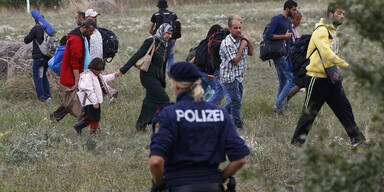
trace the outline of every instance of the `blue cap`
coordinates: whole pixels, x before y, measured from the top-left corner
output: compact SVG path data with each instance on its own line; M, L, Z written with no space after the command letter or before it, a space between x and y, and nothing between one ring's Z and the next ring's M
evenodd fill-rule
M169 70L168 74L170 78L171 78L177 81L192 82L196 81L196 80L202 76L200 71L199 70L194 64L187 62L178 62L174 64L173 64Z

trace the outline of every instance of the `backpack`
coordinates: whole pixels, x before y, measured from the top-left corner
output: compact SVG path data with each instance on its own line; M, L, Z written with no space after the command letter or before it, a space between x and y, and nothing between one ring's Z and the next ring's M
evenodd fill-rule
M201 41L196 51L195 62L201 71L211 75L213 75L215 71L219 69L220 67L221 62L220 53L220 49L221 43L225 37L229 34L230 34L229 30L225 29L223 29L215 33L208 38Z
M56 49L59 45L59 39L53 35L48 35L44 30L44 38L41 44L37 43L40 50L42 54L49 57L53 57L56 51Z
M293 43L292 63L292 71L295 76L298 77L306 74L306 70L305 68L309 63L309 59L306 58L307 51L311 35L302 35L299 39L298 38L294 44Z
M163 23L167 23L170 24L173 28L172 39L177 39L181 37L181 23L178 21L175 22L176 18L176 14L172 12L169 11L165 12L159 11L159 12L155 14L156 20L157 21L156 23L155 32Z
M209 74L213 74L215 70L213 64L211 60L211 57L209 53L209 38L205 38L207 39L202 40L196 48L195 59L195 63L197 67L198 67L200 71Z
M103 58L104 58L106 62L110 63L111 62L118 51L119 44L119 40L117 36L111 31L107 29L103 28L97 28L101 34L103 41ZM106 59L111 58L109 61Z
M217 70L220 68L221 61L220 52L221 43L226 37L226 36L230 34L229 30L227 29L223 29L218 32L215 33L210 37L209 42L209 50L213 65L216 71Z
M190 48L187 54L185 61L189 62L195 57L197 49L197 47L193 47L195 48Z
M62 61L66 46L64 44L63 46L59 46L56 51L54 57L49 60L48 65L58 76L60 76L60 72Z

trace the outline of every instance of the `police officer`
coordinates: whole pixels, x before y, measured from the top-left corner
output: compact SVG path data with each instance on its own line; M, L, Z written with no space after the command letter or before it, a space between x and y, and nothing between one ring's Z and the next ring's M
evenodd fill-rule
M152 191L187 192L223 192L223 188L222 184L229 177L233 175L245 164L246 156L250 153L248 148L238 134L230 117L225 109L204 101L202 99L204 92L200 84L200 72L195 65L187 62L178 62L171 67L168 74L171 79L172 89L177 98L177 102L162 109L158 116L154 118L153 123L154 128L150 146L150 169L153 179L153 184ZM226 155L231 162L221 171L218 168L220 163L226 161Z

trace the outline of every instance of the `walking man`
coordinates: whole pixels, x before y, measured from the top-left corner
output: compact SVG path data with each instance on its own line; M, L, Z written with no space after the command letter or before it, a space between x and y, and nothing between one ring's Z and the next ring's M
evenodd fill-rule
M24 39L24 43L27 44L33 42L32 56L33 58L33 77L36 93L39 100L43 102L50 100L51 93L50 92L50 87L48 79L46 75L48 67L48 63L49 57L42 54L41 49L40 51L39 44L41 44L44 40L44 30L42 26L35 19L35 25Z
M80 77L80 73L82 73L84 68L85 61L84 57L85 49L85 39L92 34L96 27L96 23L92 20L86 20L81 27L76 28L67 35L67 45L63 57L60 73L60 84L66 87L67 91L77 89L78 82ZM50 115L51 119L58 121L60 121L64 116L70 112L70 109L63 105L63 103L67 103L62 98L61 105L55 112ZM81 106L74 106L80 108L81 110Z
M149 25L149 33L152 35L156 34L157 29L164 23L168 23L169 24L173 27L174 33L173 31L172 37L167 43L168 64L168 68L169 68L173 65L174 61L174 53L176 41L177 37L176 38L177 33L180 33L180 21L177 16L174 12L168 10L168 4L166 0L159 0L157 6L159 9L159 11L153 14Z
M90 59L89 63L91 61L95 58L103 58L103 41L102 36L98 29L96 28L93 33L90 37L89 42L89 49ZM85 16L88 21L88 19L93 20L97 25L97 16L101 14L98 13L93 9L89 9L85 12Z
M296 14L297 4L294 0L287 0L284 5L284 10L282 14L277 15L272 18L264 34L264 39L277 40L285 40L286 47L287 51L290 46L291 42L292 32L292 23L289 17L293 17ZM277 73L279 81L279 86L276 101L274 107L274 111L280 114L284 114L284 102L290 91L293 86L293 76L290 70L286 64L286 56L281 56L273 59Z
M252 44L246 36L242 32L242 24L237 20L231 20L228 23L228 27L231 33L222 41L220 49L220 56L222 61L220 65L220 82L222 83L230 98L230 109L236 128L243 128L243 124L242 119L240 113L242 103L243 87L243 81L247 66L246 65L246 59L247 55L252 56L254 48Z
M336 31L337 27L343 24L344 16L344 10L334 7L328 7L327 20L321 19L320 21L316 26L309 43L307 53L307 58L310 58L310 64L306 67L307 75L310 79L310 83L307 87L307 93L303 109L303 111L298 123L293 137L291 143L296 145L300 145L304 143L317 114L325 102L327 103L342 124L351 140L353 147L356 147L365 141L365 137L358 128L355 122L351 106L345 94L338 69L338 67L347 67L350 65L338 56L337 55L338 47L335 40ZM333 77L341 80L337 81L332 81L324 69L329 69L333 68L334 73Z

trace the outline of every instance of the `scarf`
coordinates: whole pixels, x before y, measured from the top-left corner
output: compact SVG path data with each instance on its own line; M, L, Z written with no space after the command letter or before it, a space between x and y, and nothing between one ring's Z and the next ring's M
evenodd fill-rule
M156 34L154 36L155 38L160 40L164 45L166 47L167 47L167 43L163 38L164 34L168 32L172 32L173 30L172 26L171 25L167 23L164 23L161 25L160 26L156 32Z

